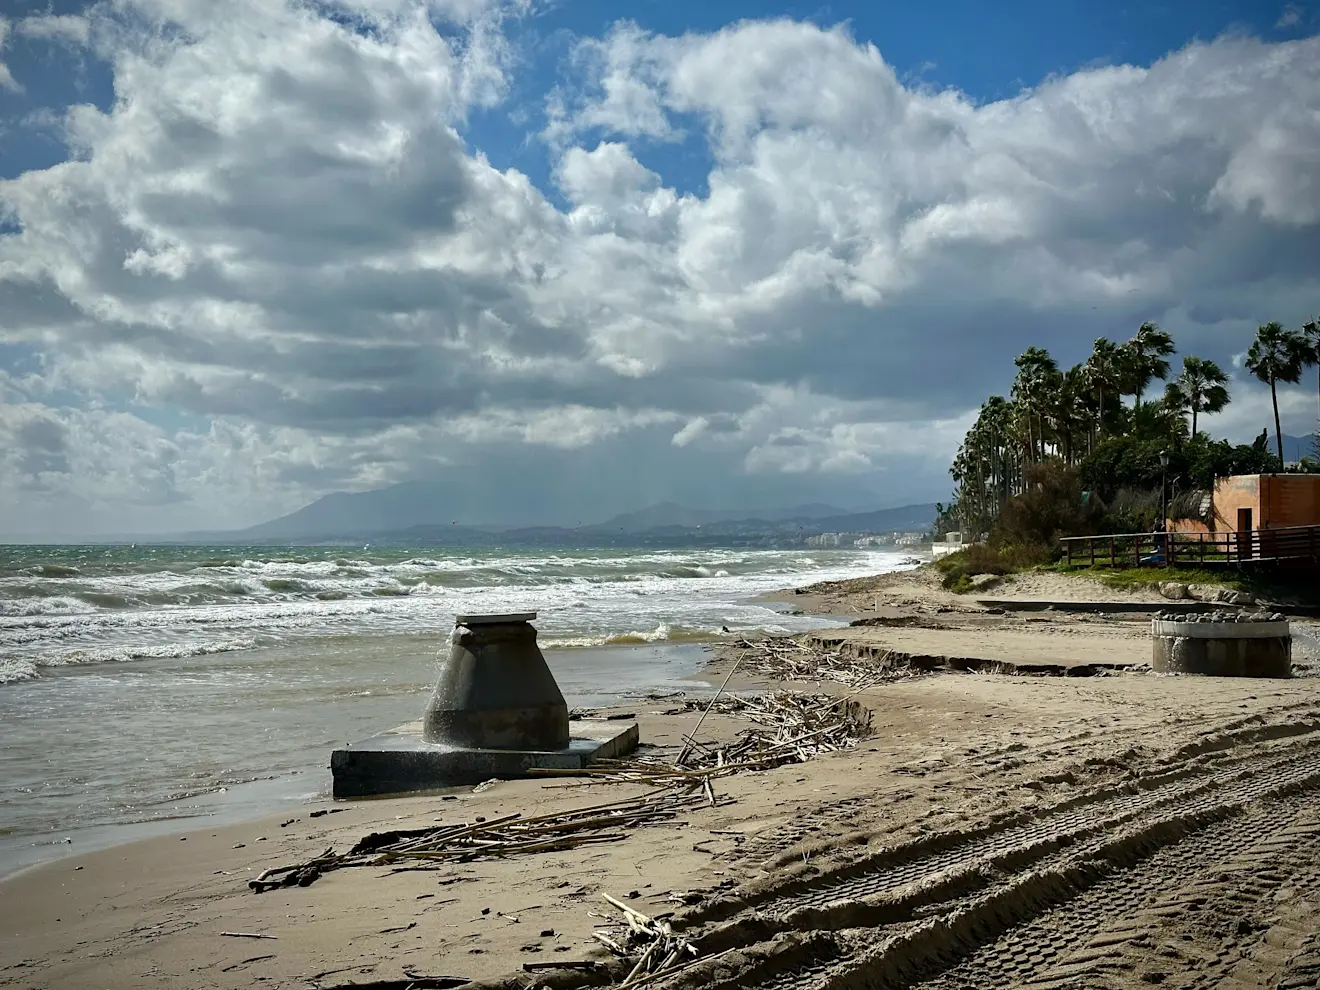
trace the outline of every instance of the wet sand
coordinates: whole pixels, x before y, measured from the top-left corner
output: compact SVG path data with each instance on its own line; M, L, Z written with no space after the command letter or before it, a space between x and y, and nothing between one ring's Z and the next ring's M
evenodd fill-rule
M873 713L873 736L854 749L717 783L732 802L589 849L465 863L434 871L340 870L306 887L253 894L245 883L263 870L351 844L369 831L584 806L641 792L635 785L563 786L573 781L515 781L450 795L314 806L257 821L136 842L41 866L0 883L0 985L23 987L403 987L420 975L567 988L618 982L625 973L590 935L619 916L600 896L608 892L652 916L672 912L671 923L702 947L702 959L666 985L813 986L1314 986L1320 960L1320 678L1275 681L1170 677L1104 670L1090 677L1018 676L950 671L896 679L855 694ZM1129 618L999 615L914 577L819 589L792 599L807 611L902 621L822 634L818 649L881 649L948 657L978 651L990 657L1144 657L1140 623ZM653 753L673 753L698 716L659 699L630 706ZM521 972L522 963L600 961L600 972ZM714 714L701 727L702 738L731 738L747 723ZM734 682L742 690L771 686L749 671ZM800 686L843 695L853 689L824 681ZM1305 675L1315 657L1305 639L1297 650ZM259 940L221 936L223 930L275 935ZM704 672L722 681L727 659Z

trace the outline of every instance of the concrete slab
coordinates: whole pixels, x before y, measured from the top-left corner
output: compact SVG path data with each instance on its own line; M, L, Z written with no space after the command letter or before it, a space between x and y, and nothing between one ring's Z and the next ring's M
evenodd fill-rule
M331 763L334 798L366 797L416 792L479 783L493 778L510 779L529 776L530 768L579 770L600 759L618 758L634 750L638 743L638 727L636 722L581 720L572 722L569 747L555 751L472 749L425 742L420 719L332 752Z
M803 641L826 651L840 651L843 655L875 660L878 665L904 664L925 670L945 669L1011 674L1089 676L1099 670L1121 670L1148 667L1151 654L1149 626L1129 622L1095 624L1094 631L1081 632L1069 627L1066 634L1051 632L1048 623L1036 628L918 628L852 627L810 633Z
M977 604L989 608L998 608L1010 612L1029 612L1049 610L1068 613L1152 613L1160 611L1197 612L1216 607L1220 608L1237 607L1191 600L1183 601L1177 600L1143 601L1138 600L1074 601L1035 599L1018 599L988 597L976 599Z
M975 599L977 604L987 608L1000 608L1007 612L1031 612L1052 610L1063 613L1150 613L1159 612L1200 613L1211 609L1250 611L1262 608L1297 617L1320 617L1320 606L1260 601L1251 606L1240 606L1217 602L1205 602L1197 600L1168 600L1152 601L1130 600L1080 601L984 597Z
M514 623L524 623L534 621L537 617L537 612L529 612L493 614L458 614L455 618L456 625L474 626L483 625L500 625Z

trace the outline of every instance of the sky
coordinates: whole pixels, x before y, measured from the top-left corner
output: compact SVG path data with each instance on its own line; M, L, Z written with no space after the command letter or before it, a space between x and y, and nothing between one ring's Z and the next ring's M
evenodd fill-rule
M949 460L985 396L1009 389L1018 351L1045 345L1066 365L1084 359L1095 337L1127 338L1145 319L1161 323L1180 347L1231 368L1233 403L1204 428L1246 442L1269 422L1269 392L1239 368L1256 326L1273 319L1295 327L1320 309L1320 2L928 0L925 4L549 0L8 0L0 14L0 536L28 539L242 527L289 512L326 494L421 481L467 494L440 507L471 523L575 523L669 499L709 509L825 501L851 510L947 498ZM1285 432L1310 433L1319 413L1314 379L1280 394Z

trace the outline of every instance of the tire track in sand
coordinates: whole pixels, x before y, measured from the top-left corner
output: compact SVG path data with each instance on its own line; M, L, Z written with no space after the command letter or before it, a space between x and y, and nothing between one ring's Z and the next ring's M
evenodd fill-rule
M1068 958L1080 967L1124 966L1128 949L1142 954L1135 936L1117 938L1107 955L1074 959L1068 954L1081 947L1059 912L1074 904L1098 917L1124 912L1127 901L1160 892L1203 853L1195 836L1250 849L1266 841L1265 854L1298 845L1297 837L1320 828L1314 821L1279 832L1278 811L1262 816L1249 812L1254 804L1320 788L1320 757L1314 740L1301 740L1234 757L1204 776L1176 769L1154 777L1169 781L1149 789L1085 796L1056 813L962 836L965 841L951 843L947 837L894 850L856 867L762 898L758 909L702 935L704 947L722 958L679 978L678 985L761 987L818 987L839 990L909 986L964 966L981 965L975 980L962 973L938 987L1018 985ZM1016 967L993 972L991 959L1008 959ZM1157 867L1168 858L1174 872ZM998 950L976 955L987 944ZM1031 926L1048 915L1054 921Z

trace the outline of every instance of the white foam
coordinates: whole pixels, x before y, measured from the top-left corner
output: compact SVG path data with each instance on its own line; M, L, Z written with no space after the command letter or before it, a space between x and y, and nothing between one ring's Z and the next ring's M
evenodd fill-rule
M702 551L465 556L448 559L420 555L395 562L352 559L233 559L221 565L92 572L41 579L46 597L6 597L6 588L35 580L29 575L0 579L0 657L12 658L25 678L43 666L187 656L323 636L360 636L447 632L456 612L537 610L544 644L581 646L688 639L722 630L792 632L814 624L810 618L783 615L746 599L786 586L899 569L902 556L890 553L849 551L808 556L799 551Z

